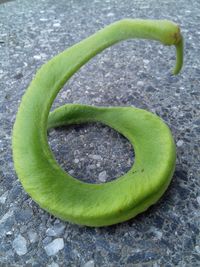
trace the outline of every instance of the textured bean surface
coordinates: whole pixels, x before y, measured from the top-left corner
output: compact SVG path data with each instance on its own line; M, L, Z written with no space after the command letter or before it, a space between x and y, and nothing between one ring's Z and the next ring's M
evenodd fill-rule
M116 0L110 1L51 1L28 1L23 0L8 2L0 5L0 126L0 266L90 266L175 266L200 266L200 260L200 184L199 180L200 146L200 104L199 81L200 77L199 64L200 45L199 16L200 6L199 1L159 1L155 0L143 1ZM78 103L99 105L126 106L132 105L152 111L162 117L171 128L177 145L177 165L174 178L167 192L158 204L134 219L118 225L101 229L82 227L59 221L40 209L25 193L14 172L11 153L11 131L20 100L38 67L59 52L88 36L104 26L125 17L156 18L173 20L180 25L186 41L185 48L185 65L180 75L172 78L169 68L174 66L174 58L171 49L155 42L139 41L126 41L107 50L92 60L77 73L60 93L53 107L66 103ZM73 172L75 177L89 177L91 182L97 182L118 177L129 169L134 159L131 147L128 141L109 128L98 124L67 129L53 130L49 133L49 141L58 161L68 171Z

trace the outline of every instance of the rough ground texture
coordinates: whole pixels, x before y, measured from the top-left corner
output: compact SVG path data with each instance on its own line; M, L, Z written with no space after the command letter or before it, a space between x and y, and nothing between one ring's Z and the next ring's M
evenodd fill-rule
M199 27L200 15L200 1L123 0L67 1L42 0L30 1L20 0L0 4L0 149L0 266L49 266L53 267L64 266L104 267L111 266L200 266L200 181L199 177L200 153L200 95L199 90L200 66L200 31ZM11 150L11 133L16 114L21 98L39 66L61 51L93 33L107 24L125 17L134 18L164 18L173 20L180 24L185 38L185 63L181 74L175 77L171 76L170 71L174 64L175 57L173 48L164 47L155 42L139 40L126 41L107 50L92 60L75 75L59 94L54 107L66 103L80 103L97 105L126 106L135 106L149 110L163 118L171 128L177 145L177 166L171 185L161 200L146 212L127 222L110 227L100 228L82 227L58 220L39 208L24 191L14 171ZM113 130L101 124L87 125L51 130L49 134L49 141L59 163L75 177L92 182L103 182L114 179L127 171L134 162L134 154L129 142Z

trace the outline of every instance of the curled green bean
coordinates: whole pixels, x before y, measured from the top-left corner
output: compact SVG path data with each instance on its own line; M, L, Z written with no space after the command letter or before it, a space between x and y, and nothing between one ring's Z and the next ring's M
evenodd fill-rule
M158 200L167 188L174 172L176 155L174 142L170 131L166 124L158 117L146 111L131 107L97 107L74 104L65 105L55 110L49 114L54 99L67 80L83 65L94 56L110 46L125 39L136 38L150 39L159 41L165 45L175 45L177 52L176 66L173 72L177 74L181 69L183 61L183 43L179 28L175 23L165 20L156 20L124 19L108 26L82 41L69 48L56 56L40 68L23 97L17 114L14 126L12 143L14 164L17 174L24 188L28 193L41 207L57 217L74 223L92 226L101 226L115 224L129 219L144 211ZM131 169L124 175L113 181L102 184L91 184L82 182L67 174L57 163L48 144L47 135L48 128L77 123L90 122L99 121L115 129L129 139L135 150L135 161Z

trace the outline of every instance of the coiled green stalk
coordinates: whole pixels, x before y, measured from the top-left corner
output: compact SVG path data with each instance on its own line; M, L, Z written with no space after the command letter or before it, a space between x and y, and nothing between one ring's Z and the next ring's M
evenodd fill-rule
M58 217L76 223L91 226L101 226L114 224L128 219L143 211L158 200L166 189L171 179L175 165L175 145L169 129L158 117L146 111L129 107L118 107L114 108L108 107L94 107L74 104L62 106L49 115L50 109L57 94L70 77L91 58L113 44L129 38L142 38L156 40L166 45L175 45L177 52L177 60L174 75L180 71L183 61L183 43L179 28L176 24L166 20L140 20L124 19L108 26L82 41L69 48L56 56L40 68L23 97L19 108L14 126L12 143L14 164L18 176L24 188L35 201L43 208ZM57 163L48 144L47 135L47 128L74 123L90 122L93 121L100 121L117 130L129 139L133 145L136 155L135 162L129 172L114 181L103 184L92 184L84 183L67 174Z

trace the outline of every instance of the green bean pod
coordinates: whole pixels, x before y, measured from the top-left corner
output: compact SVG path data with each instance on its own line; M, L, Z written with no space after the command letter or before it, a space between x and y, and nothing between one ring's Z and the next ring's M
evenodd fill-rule
M89 60L97 54L116 43L126 39L135 38L140 38L156 40L166 45L175 45L177 52L176 66L173 72L177 74L181 69L183 61L183 40L178 26L172 22L165 20L124 19L108 26L57 55L41 67L34 78L23 97L14 123L12 143L14 164L18 176L24 188L28 193L41 207L57 217L74 223L91 226L102 226L115 224L129 219L144 211L161 197L168 186L174 172L176 156L174 141L170 131L166 124L158 117L147 111L131 107L97 107L74 104L65 105L55 110L49 114L53 101L60 90L72 75ZM93 122L99 121L115 129L129 139L135 149L135 161L131 169L124 175L113 181L102 184L91 184L82 182L66 173L57 163L48 144L47 135L48 128L77 123Z

